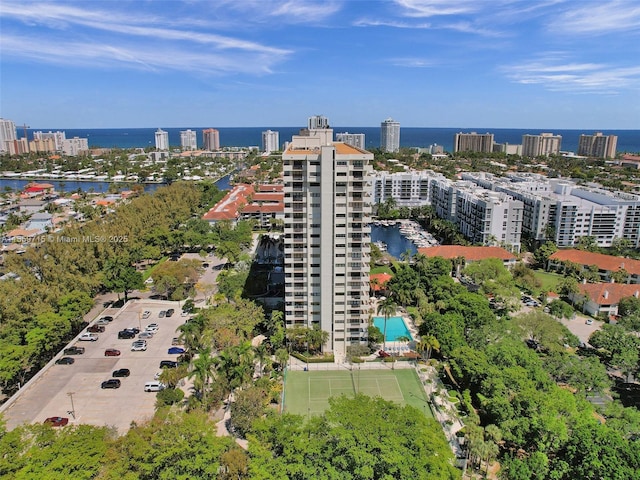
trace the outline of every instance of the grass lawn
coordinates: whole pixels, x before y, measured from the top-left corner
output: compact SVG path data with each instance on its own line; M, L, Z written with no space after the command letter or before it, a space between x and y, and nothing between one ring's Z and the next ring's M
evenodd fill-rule
M391 270L390 266L378 266L371 268L370 274L375 274L386 273L392 275L394 275L392 270Z
M556 291L556 287L559 282L564 278L563 275L542 271L544 270L535 270L534 273L535 277L541 281L542 285L540 289L540 292Z
M303 415L315 415L322 414L329 406L328 399L333 396L345 395L352 398L357 392L373 397L378 396L401 405L410 405L425 413L429 418L433 416L424 391L416 372L412 369L388 370L358 370L355 366L353 371L342 370L336 371L288 371L285 386L285 412Z
M168 260L169 256L166 256L161 258L158 262L149 268L147 269L142 273L143 281L146 281L152 274L154 270L155 269L161 264Z

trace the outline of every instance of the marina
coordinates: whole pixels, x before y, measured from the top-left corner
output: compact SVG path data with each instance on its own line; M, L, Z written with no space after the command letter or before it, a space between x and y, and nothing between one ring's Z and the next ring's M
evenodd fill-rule
M439 242L429 233L423 230L417 222L410 220L402 219L404 220L377 220L371 223L371 240L381 251L398 258L405 252L410 251L412 255L416 254L418 248L430 247L439 245Z

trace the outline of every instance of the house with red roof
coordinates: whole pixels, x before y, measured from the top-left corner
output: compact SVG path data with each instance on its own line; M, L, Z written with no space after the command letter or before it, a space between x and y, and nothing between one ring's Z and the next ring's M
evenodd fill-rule
M227 220L232 221L255 219L261 228L268 228L274 218L284 221L284 193L279 185L258 187L258 192L252 185L244 184L238 184L221 200L205 214L202 218L210 223Z
M586 283L579 285L579 292L569 296L570 300L577 305L582 305L583 312L595 316L605 315L608 316L614 316L618 314L618 306L621 299L631 297L639 298L640 294L640 285L636 284L600 283Z
M579 265L583 269L587 269L594 264L597 268L603 282L611 281L611 274L623 270L628 273L628 277L625 283L629 283L636 284L640 283L640 260L597 253L574 249L558 250L549 257L547 268L548 270L563 271L565 262L570 262Z
M499 258L507 268L513 267L517 261L517 257L510 252L503 248L495 246L469 246L447 245L441 245L438 246L418 248L418 253L430 258L439 257L452 260L459 258L464 259L464 263L474 262L490 258Z
M379 273L377 274L370 274L370 288L374 295L382 294L383 296L387 292L386 284L394 277L387 273Z

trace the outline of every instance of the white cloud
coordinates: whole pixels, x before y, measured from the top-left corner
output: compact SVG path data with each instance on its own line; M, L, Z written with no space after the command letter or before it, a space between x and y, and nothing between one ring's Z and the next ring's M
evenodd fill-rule
M475 12L482 8L482 3L475 0L458 0L454 1L448 0L395 0L395 3L404 9L407 16L414 17L429 17L436 16L457 15L471 13Z
M570 2L570 8L555 17L549 24L549 29L557 32L571 34L599 34L616 33L632 31L640 31L640 4L635 1L611 1L606 3L584 2Z
M519 65L514 65L503 69L507 77L520 84L537 84L553 91L580 93L607 94L615 94L627 89L640 87L640 66L611 66L606 64L582 63L550 64L541 62L532 62Z
M125 66L139 70L156 71L170 70L211 74L245 73L254 74L271 73L276 60L272 55L248 53L236 53L232 55L224 55L214 51L186 50L169 47L158 50L157 46L127 45L112 43L103 43L68 41L48 42L44 39L35 36L25 37L3 35L3 53L18 56L22 59L29 59L64 66L90 66L108 68Z
M390 59L390 63L396 66L412 68L426 68L435 66L437 64L432 60L421 58L415 58L408 57L404 58L396 58Z

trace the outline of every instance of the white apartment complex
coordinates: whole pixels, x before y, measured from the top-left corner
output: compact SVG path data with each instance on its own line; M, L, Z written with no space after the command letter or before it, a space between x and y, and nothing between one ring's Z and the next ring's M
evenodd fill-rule
M342 133L336 133L336 141L348 144L357 148L361 149L365 149L365 134L357 134L346 132Z
M543 156L558 155L560 151L561 147L562 136L549 133L542 133L538 135L523 135L522 140L522 156L534 158L536 157Z
M156 150L169 150L169 136L168 132L159 128L155 133L155 144Z
M15 125L13 121L0 118L0 152L9 152L9 146L6 142L12 142L17 140L17 133Z
M437 178L446 178L441 174L437 174L431 170L427 171L419 171L399 172L393 173L381 171L376 173L373 179L373 204L383 203L389 199L393 199L398 207L416 207L430 204L430 187L432 179Z
M471 181L484 188L505 193L522 202L524 206L522 232L536 240L550 239L561 247L570 247L576 245L582 236L593 236L601 247L610 247L614 238L622 238L630 240L634 248L640 247L640 195L621 192L613 192L596 187L580 186L567 179L551 179L537 174L523 173L516 173L503 177L496 177L491 174L482 172L463 174L463 178Z
M181 147L184 150L197 150L197 135L196 131L188 129L184 131L180 131Z
M389 152L395 152L399 151L400 143L400 123L390 118L388 118L381 123L381 142L380 146L382 150Z
M591 135L580 134L577 154L580 155L599 158L615 158L616 154L617 141L618 137L615 135L604 135L600 132L597 132Z
M317 326L330 334L323 350L334 352L337 361L345 355L348 346L366 341L369 315L369 280L371 201L371 177L373 154L344 143L333 141L333 129L311 129L293 137L283 154L284 197L285 205L285 318L287 326L300 325L310 327Z
M72 137L74 138L63 140L62 145L62 152L66 155L72 156L76 156L89 151L88 138Z
M262 132L262 152L269 153L281 150L280 149L279 132L277 131L267 130Z

